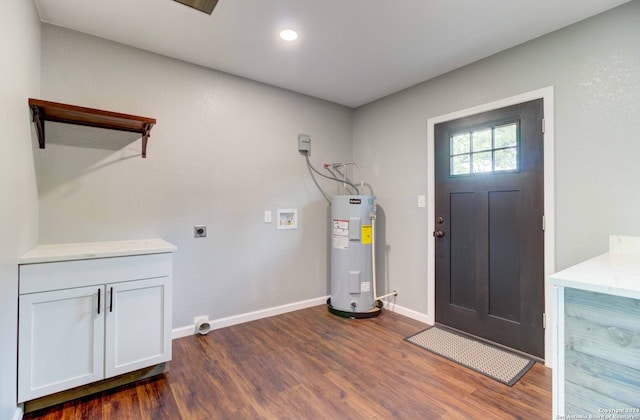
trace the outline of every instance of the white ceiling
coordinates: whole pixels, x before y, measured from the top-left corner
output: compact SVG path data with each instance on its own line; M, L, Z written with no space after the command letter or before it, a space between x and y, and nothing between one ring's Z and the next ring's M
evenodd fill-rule
M280 87L349 106L356 107L442 74L624 3L628 0L220 0L211 16L170 0L34 0L43 21ZM294 43L283 42L278 35L283 28L294 28L300 35Z

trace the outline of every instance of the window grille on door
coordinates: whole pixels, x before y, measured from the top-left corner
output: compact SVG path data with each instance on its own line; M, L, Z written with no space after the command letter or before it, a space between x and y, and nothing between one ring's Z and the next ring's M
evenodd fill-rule
M519 121L456 133L450 137L450 175L454 176L498 172L513 172L519 170Z

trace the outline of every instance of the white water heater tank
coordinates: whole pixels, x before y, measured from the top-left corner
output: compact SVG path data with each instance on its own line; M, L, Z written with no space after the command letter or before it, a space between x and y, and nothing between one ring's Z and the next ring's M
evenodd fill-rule
M331 286L330 309L349 314L365 313L377 310L374 294L372 263L372 242L373 236L372 217L375 213L375 197L368 195L342 195L331 198Z

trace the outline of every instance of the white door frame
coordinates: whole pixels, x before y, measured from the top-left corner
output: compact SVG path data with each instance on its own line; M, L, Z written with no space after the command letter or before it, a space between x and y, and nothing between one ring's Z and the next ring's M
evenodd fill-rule
M427 167L428 181L427 185L428 221L428 229L429 239L427 249L428 256L427 279L427 322L433 326L435 322L435 244L430 235L435 229L435 224L434 139L434 126L440 123L465 117L537 99L543 99L545 128L544 139L544 205L545 221L544 244L545 309L547 327L544 334L545 346L545 362L546 366L552 366L551 342L552 322L552 294L550 288L546 284L546 280L549 275L555 272L555 254L554 155L554 90L552 86L533 91L428 119L427 143Z

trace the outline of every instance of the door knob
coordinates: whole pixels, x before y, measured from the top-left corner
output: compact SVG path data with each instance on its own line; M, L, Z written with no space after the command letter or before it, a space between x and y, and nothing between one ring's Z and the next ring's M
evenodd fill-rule
M443 231L439 230L434 232L433 231L433 236L437 238L441 238L445 236L445 233Z

